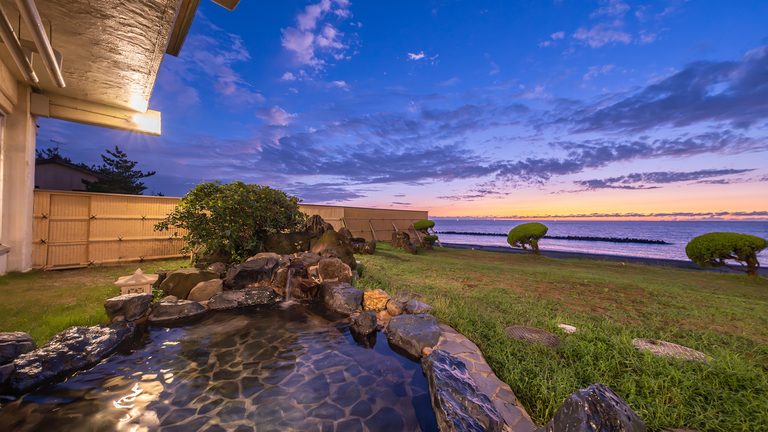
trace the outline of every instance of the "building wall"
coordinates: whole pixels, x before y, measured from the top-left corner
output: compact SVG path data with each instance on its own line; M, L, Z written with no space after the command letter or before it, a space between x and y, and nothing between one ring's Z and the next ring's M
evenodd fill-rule
M74 191L85 191L85 186L82 182L83 179L93 182L99 180L96 176L87 174L81 171L55 163L49 163L36 165L35 172L35 188L49 190Z

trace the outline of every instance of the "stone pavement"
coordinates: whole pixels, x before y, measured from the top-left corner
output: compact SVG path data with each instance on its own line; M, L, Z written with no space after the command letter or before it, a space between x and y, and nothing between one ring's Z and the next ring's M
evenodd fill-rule
M506 423L506 430L512 432L535 432L536 427L523 407L519 405L516 397L509 386L498 378L491 369L477 346L467 338L446 324L440 324L441 334L440 340L434 348L445 351L458 358L465 364L479 391L485 394L493 403Z

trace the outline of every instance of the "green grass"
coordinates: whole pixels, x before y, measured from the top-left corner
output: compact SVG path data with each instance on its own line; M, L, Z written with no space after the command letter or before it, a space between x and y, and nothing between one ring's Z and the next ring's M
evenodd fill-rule
M120 294L120 288L113 284L119 277L130 275L139 267L146 273L153 273L160 268L173 269L188 265L189 259L168 261L157 261L121 266L104 266L81 269L53 271L33 271L26 273L10 273L0 278L0 332L21 331L29 333L40 347L44 344L55 334L71 326L90 326L109 322L103 307L104 300Z
M762 278L587 260L558 260L534 256L436 248L413 256L378 242L376 256L356 256L365 266L359 289L382 288L391 294L409 292L421 294L440 320L452 326L476 342L498 376L510 385L538 426L548 421L569 393L596 383L605 383L626 400L652 432L674 427L704 431L745 431L768 430L768 279ZM660 358L634 349L632 338L661 339L699 350L716 359L708 364ZM502 330L509 325L531 325L560 335L564 343L556 350L507 338ZM556 326L562 323L579 327L579 332L566 336Z

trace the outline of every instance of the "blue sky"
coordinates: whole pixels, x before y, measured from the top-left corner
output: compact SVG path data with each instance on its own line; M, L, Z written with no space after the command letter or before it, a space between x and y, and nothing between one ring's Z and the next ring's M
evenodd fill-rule
M431 215L460 216L606 215L684 217L768 216L768 25L768 2L762 1L484 1L362 2L316 1L242 2L234 13L203 1L179 58L166 56L149 107L163 112L163 136L158 138L41 119L38 149L63 141L62 154L90 164L100 163L99 153L117 143L143 169L159 172L146 180L149 190L179 197L202 180L242 181L278 187L311 203L429 210Z

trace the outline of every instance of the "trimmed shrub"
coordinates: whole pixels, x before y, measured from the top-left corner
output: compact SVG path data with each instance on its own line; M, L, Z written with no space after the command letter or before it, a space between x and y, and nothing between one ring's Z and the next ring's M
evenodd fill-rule
M422 238L424 242L425 241L434 243L438 238L438 236L436 235L427 235Z
M171 226L188 230L184 238L188 244L181 249L181 253L187 253L202 249L208 253L220 251L229 256L232 262L242 260L260 250L269 235L300 229L306 217L299 209L299 199L267 186L237 182L223 184L219 181L201 183L184 196L178 206L162 221L155 225L155 230L167 230Z
M546 226L540 223L526 223L517 226L510 231L507 238L508 243L514 247L520 247L524 250L527 250L526 245L531 245L531 253L539 256L538 240L545 236L548 230Z
M430 220L420 220L414 224L414 228L417 230L426 232L427 229L432 228L435 226L435 222Z
M724 266L734 270L743 271L752 276L758 276L757 270L760 266L756 255L768 246L768 241L756 236L744 234L725 232L713 232L696 237L689 242L686 247L686 255L701 267L719 267ZM738 261L742 268L734 267L728 264L726 260Z

